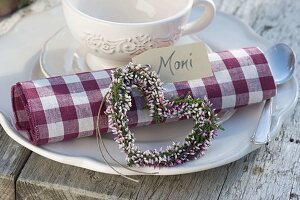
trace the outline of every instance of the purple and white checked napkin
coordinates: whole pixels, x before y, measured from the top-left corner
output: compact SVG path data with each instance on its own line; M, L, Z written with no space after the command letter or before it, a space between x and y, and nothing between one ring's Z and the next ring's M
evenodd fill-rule
M62 76L39 80L20 82L12 87L12 104L16 122L16 126L18 130L25 130L29 132L30 139L33 144L38 145L88 136L95 135L95 128L96 118L101 101L106 93L111 82L111 70L105 70L101 71L89 72L74 75ZM214 76L200 79L164 84L166 90L164 94L167 99L177 96L182 96L189 93L195 98L202 98L206 95L212 103L217 112L231 108L236 108L259 102L272 97L276 95L276 86L267 61L263 53L257 48L246 48L242 49L232 50L209 54L209 59L213 70ZM131 109L128 113L129 119L129 126L132 127L154 123L147 110L145 110L145 101L142 96L137 90L132 93L133 101L133 105ZM100 120L100 126L102 134L108 132L108 127L107 118L103 115Z

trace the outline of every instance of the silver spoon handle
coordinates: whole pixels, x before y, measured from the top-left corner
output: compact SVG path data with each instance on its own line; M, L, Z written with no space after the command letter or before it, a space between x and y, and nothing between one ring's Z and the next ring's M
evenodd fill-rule
M266 144L270 141L270 134L269 136L271 125L272 107L272 99L271 99L266 100L266 101L261 115L255 132L254 133L252 137L252 140L254 143L259 145Z

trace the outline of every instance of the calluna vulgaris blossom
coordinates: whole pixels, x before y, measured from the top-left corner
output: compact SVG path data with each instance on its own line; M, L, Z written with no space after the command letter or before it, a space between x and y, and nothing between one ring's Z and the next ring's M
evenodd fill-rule
M194 99L189 95L171 100L164 99L162 82L154 71L150 71L150 66L143 66L130 63L129 65L117 69L113 72L112 81L107 97L108 106L106 110L110 130L116 135L115 140L119 145L120 149L127 154L127 161L129 166L152 166L156 167L175 166L197 158L204 154L216 132L220 127L217 123L217 116L211 108L211 105L207 98L201 99ZM134 144L135 140L134 134L129 130L127 112L130 108L132 104L130 95L132 87L137 87L145 96L150 114L158 123L165 118L180 118L184 117L193 119L195 124L191 132L186 136L185 140L182 144L174 142L163 151L162 148L159 150L148 150L144 152L139 149L139 147Z

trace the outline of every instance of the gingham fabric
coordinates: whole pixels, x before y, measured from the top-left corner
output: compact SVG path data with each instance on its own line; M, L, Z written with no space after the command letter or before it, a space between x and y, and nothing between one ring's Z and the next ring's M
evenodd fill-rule
M52 78L18 83L12 87L12 104L15 115L17 129L28 131L32 144L38 145L94 135L95 131L96 116L103 97L107 91L111 80L111 70L104 70ZM195 98L202 98L206 95L212 103L217 112L230 108L236 108L259 102L272 97L276 95L276 86L266 59L263 53L257 48L243 48L245 49L232 50L209 54L209 59L213 70L214 76L201 79L172 83L164 84L165 92L165 96L168 100L176 96L182 96L190 93ZM144 109L145 101L137 90L132 93L133 99L133 105L131 109L128 113L129 119L129 126L132 127L151 124L153 121L149 116L148 111ZM104 133L108 132L108 125L106 116L101 116L100 124L101 132Z

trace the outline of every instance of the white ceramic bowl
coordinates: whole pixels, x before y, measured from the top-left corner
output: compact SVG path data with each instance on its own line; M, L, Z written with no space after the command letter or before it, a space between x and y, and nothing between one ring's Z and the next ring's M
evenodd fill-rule
M197 32L207 26L213 18L215 11L214 3L210 0L182 0L174 2L173 0L126 0L125 4L123 0L91 0L87 1L83 0L63 0L63 9L67 24L72 34L88 51L90 55L87 59L88 63L92 69L104 69L98 66L97 59L105 60L128 61L134 56L139 54L149 49L173 45L178 40L181 35ZM204 13L195 20L187 24L188 19L192 8L197 6L202 6L205 8ZM94 67L89 63L94 63Z

